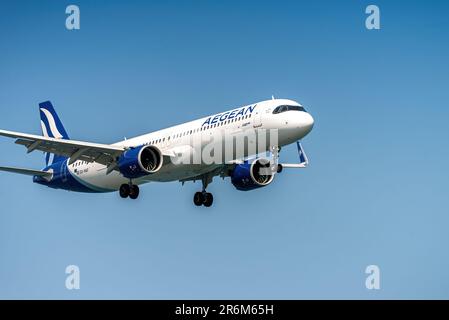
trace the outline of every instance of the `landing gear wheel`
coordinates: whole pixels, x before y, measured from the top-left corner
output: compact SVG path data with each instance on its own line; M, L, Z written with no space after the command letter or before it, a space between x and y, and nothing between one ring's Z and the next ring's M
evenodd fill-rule
M121 197L124 198L128 198L126 197L130 196L130 191L131 193L130 186L128 184L124 184L120 186L119 192Z
M132 185L130 188L130 190L129 197L134 200L138 198L140 191L138 186L136 185Z
M207 189L208 184L212 182L213 175L209 174L206 174L201 176L202 186L202 192L196 192L194 196L194 204L197 206L202 206L208 207L212 206L213 202L213 195L210 193L206 192L206 187Z
M194 200L193 200L195 205L198 206L202 206L204 201L203 193L201 192L196 192L194 196Z
M211 207L213 203L213 195L210 193L204 193L203 197L204 197L203 205L206 207Z

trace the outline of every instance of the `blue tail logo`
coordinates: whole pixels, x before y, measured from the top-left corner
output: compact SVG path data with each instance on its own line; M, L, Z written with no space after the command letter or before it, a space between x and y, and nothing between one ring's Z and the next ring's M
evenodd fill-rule
M44 137L48 137L58 139L63 139L68 140L70 139L63 125L52 104L50 101L47 101L39 104L41 124L42 134ZM58 156L50 153L46 153L46 165L48 166L66 159L66 157Z

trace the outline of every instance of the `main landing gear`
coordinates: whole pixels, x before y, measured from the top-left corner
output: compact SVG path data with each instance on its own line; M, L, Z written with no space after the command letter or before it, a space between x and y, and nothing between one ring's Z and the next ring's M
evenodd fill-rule
M196 206L200 206L204 205L206 207L211 207L213 203L213 195L210 193L206 192L207 185L212 181L212 177L208 176L204 176L202 179L203 188L202 192L196 192L193 199L194 203Z
M137 185L133 185L131 182L128 184L124 184L120 186L119 192L121 197L124 198L129 198L134 200L138 198L139 194L140 191L138 186Z
M204 191L205 192L196 192L194 196L194 203L196 206L200 206L205 205L203 206L208 207L212 206L213 202L213 195Z

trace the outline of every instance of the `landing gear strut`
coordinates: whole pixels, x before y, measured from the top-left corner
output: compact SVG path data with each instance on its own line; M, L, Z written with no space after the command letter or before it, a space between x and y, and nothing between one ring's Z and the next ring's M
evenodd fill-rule
M206 207L211 207L213 203L213 195L210 193L206 192L206 189L208 185L212 180L212 178L208 176L204 176L202 179L203 188L202 192L196 192L193 199L194 203L196 206L200 206L204 205Z
M137 185L133 185L131 182L128 184L124 184L120 186L119 193L122 198L129 198L134 200L138 198L140 191L138 186Z

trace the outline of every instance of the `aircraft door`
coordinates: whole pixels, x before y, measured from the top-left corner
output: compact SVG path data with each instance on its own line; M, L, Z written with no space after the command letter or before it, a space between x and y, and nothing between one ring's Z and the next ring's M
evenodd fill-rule
M256 108L253 119L253 127L256 128L261 127L262 125L262 113L260 109L256 107Z

